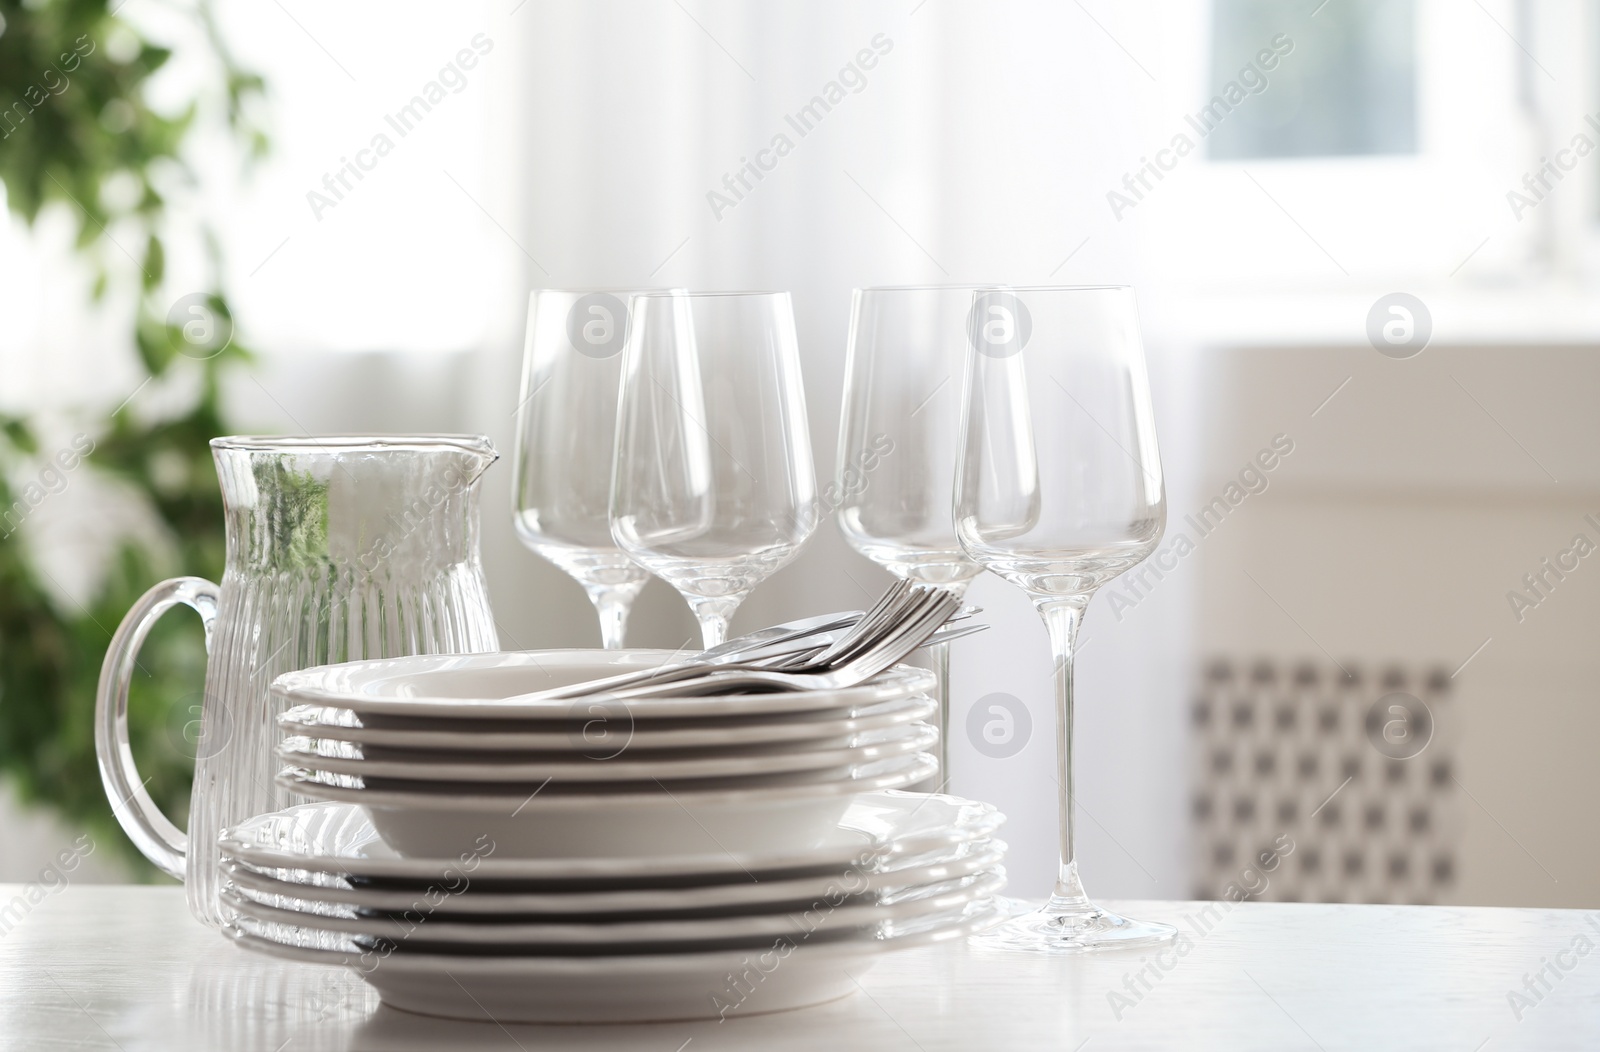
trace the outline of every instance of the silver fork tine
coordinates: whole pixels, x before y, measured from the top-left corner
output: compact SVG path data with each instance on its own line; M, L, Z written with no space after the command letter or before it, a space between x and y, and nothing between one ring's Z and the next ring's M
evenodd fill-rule
M937 599L938 592L923 585L915 585L911 589L904 603L890 613L874 632L860 635L847 647L842 646L819 657L816 665L835 668L853 663L892 640L910 623L918 621L931 602Z
M935 589L921 609L887 642L886 647L908 652L907 647L912 648L934 632L948 617L954 608L955 598L941 589Z
M885 609L873 625L849 638L841 640L838 644L818 657L816 664L820 667L832 667L847 663L863 652L875 646L887 635L891 634L909 618L914 616L924 603L924 594L921 586L910 585L901 591L898 602L892 607Z
M854 629L861 615L857 612L850 617L814 631L777 639L752 647L737 656L738 663L778 669L790 669L808 667L818 655ZM968 633L958 628L983 611L977 606L965 606L948 617L940 631L957 633L950 638L958 638Z
M899 580L888 589L880 600L862 620L859 626L866 632L878 632L882 625L893 622L898 612L906 604L916 587L911 581Z
M941 586L918 584L899 579L847 630L848 619L831 614L796 629L790 628L790 639L799 646L792 653L771 653L753 658L751 662L732 660L717 664L691 662L624 674L525 695L520 700L555 700L586 696L609 695L616 698L679 695L698 689L697 682L705 679L713 690L736 683L741 673L749 673L759 688L800 689L827 689L827 683L858 683L897 662L941 630L960 609L960 598ZM825 637L836 631L842 633L829 645L805 646L804 637L812 633ZM979 625L963 629L949 629L952 639L983 628ZM782 641L782 633L753 649ZM959 612L963 618L979 610L975 606ZM828 625L825 617L835 617L836 629Z
M931 645L936 642L950 642L985 631L990 627L986 624L963 625L951 618L947 618L913 650ZM816 669L816 657L820 652L821 647L797 653L772 661L764 666L777 671L804 671Z
M903 633L909 625L920 622L936 604L940 603L945 593L940 587L923 584L917 584L913 589L906 603L898 610L892 622L884 626L884 629L873 642L879 644L889 641Z
M861 641L875 638L882 630L884 626L896 623L904 606L916 587L910 582L900 578L886 591L876 604L864 614L853 630L837 641L815 659L817 664L827 664L839 659L839 655L855 649Z
M885 639L868 655L863 655L859 660L859 666L868 676L875 675L894 664L920 646L925 639L936 631L959 605L959 598L941 589L936 589L929 602L897 631Z
M685 696L698 692L716 694L742 690L775 688L786 690L833 689L858 684L887 669L930 637L959 605L959 598L941 588L929 586L916 588L903 609L904 618L888 626L857 648L853 657L822 668L814 662L792 668L742 668L735 666L702 669L694 680L642 686L614 692L612 697Z

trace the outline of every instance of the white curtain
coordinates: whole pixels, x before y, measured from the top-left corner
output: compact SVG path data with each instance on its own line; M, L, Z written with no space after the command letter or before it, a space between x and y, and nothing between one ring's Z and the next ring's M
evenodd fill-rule
M1133 224L1116 224L1105 207L1108 161L1146 151L1144 110L1155 96L1143 72L1111 38L1140 31L1131 13L1107 10L1099 26L1075 5L1043 2L962 5L936 0L890 4L606 0L583 4L530 2L502 19L495 39L509 41L495 93L494 213L517 236L494 238L507 276L472 419L508 448L524 298L527 287L652 284L793 291L818 472L832 472L851 288L871 284L997 281L1024 283L1133 282L1141 287L1171 489L1180 489L1192 427L1181 374L1188 360L1172 343L1159 287L1148 287ZM1185 581L1176 579L1119 623L1100 602L1090 611L1079 670L1079 857L1095 895L1180 898L1187 894L1183 696L1188 670ZM953 791L993 800L1009 814L1015 891L1043 894L1052 878L1055 849L1051 669L1044 629L1021 594L988 577L971 591L994 630L956 647ZM490 562L501 566L495 597L509 645L594 645L593 619L578 588L519 548L510 534L504 486L489 495ZM799 559L759 589L740 612L734 629L867 602L888 578L848 549L828 520ZM1023 699L1033 716L1033 740L1009 760L988 760L969 747L961 723L974 700L1001 691ZM676 595L654 584L636 611L631 641L674 647L691 639L692 624Z

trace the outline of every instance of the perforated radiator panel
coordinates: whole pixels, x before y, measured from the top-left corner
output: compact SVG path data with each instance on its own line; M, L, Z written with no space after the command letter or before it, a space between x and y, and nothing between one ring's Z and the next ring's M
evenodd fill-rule
M1455 718L1450 706L1448 673L1435 669L1252 659L1217 656L1202 666L1192 710L1192 798L1194 895L1201 899L1246 897L1271 901L1430 903L1440 901L1457 879L1462 792L1455 778Z

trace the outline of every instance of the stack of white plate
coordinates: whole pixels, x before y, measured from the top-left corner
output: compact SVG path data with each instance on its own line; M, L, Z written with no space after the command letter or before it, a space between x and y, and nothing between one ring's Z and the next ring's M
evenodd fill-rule
M886 950L955 938L995 921L1004 845L990 836L1002 818L991 807L945 796L896 791L934 773L929 675L899 668L851 690L629 701L538 702L518 695L660 663L664 652L550 651L363 662L290 674L273 686L287 702L284 783L322 802L256 818L224 835L232 937L269 954L355 966L394 1007L444 1016L530 1022L688 1019L777 1010L830 1000L856 988L850 976Z

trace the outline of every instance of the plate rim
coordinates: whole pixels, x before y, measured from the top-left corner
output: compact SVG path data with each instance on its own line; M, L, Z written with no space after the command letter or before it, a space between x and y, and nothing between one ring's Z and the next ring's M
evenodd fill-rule
M554 975L573 977L613 977L622 970L652 974L702 966L712 973L747 962L753 951L742 949L677 953L600 956L542 956L535 957L426 954L390 955L382 958L378 967L400 961L399 974L438 975L452 969L474 977L503 977L536 978ZM946 926L885 938L794 944L791 953L825 961L831 957L871 956L951 941L984 929L1008 915L1002 905L992 899L987 909L971 913L971 903L961 911L968 914ZM241 930L233 920L220 929L229 940L270 956L316 964L332 965L362 970L349 960L363 955L347 950L292 946Z
M540 911L574 913L629 913L652 909L665 912L670 907L682 912L708 908L759 907L799 901L827 893L846 874L827 874L743 884L671 888L639 888L578 892L480 892L484 906L476 912L507 915ZM249 891L330 905L387 910L407 909L406 900L414 906L425 891L371 889L298 883L227 860L219 861L219 874ZM918 886L971 877L985 868L1003 868L1006 844L993 838L982 838L987 844L969 858L924 862L885 874L866 874L869 891L895 893ZM928 873L964 863L973 867L972 873L929 879ZM713 888L735 893L732 900L719 901L707 894ZM582 904L562 911L561 902ZM763 890L756 898L747 898L757 886ZM885 878L877 886L873 886L874 878ZM639 906L627 895L643 900ZM376 905L373 900L397 905Z
M430 916L427 920L443 928L499 932L515 929L526 934L516 939L475 938L434 933L426 941L469 947L523 945L602 947L623 946L641 940L647 943L686 942L756 938L792 933L782 927L810 910L800 910L768 911L707 918L654 917L626 922L551 921L498 924L452 921L449 914ZM945 913L999 892L1006 885L1003 848L986 853L985 863L969 873L925 883L930 888L962 881L960 886L946 888L924 898L908 898L900 902L843 904L833 907L826 925L831 931L863 930L885 922L907 922ZM237 888L230 879L219 892L227 908L257 921L352 937L393 938L378 932L381 918L335 918L256 901ZM638 929L650 930L656 926L735 925L742 923L753 930L697 935L692 932L640 936ZM361 931L327 926L331 924L364 924L371 930ZM565 934L553 942L551 934L537 935L538 929L554 929ZM427 923L418 923L409 934L429 931ZM920 885L908 885L903 891L915 891ZM283 919L261 914L282 914ZM844 919L831 919L842 912Z
M575 702L606 697L597 695L539 703L517 703L510 699L469 699L431 696L409 697L377 697L319 684L336 675L349 675L408 662L419 667L408 674L439 670L538 665L538 656L630 654L663 655L667 661L680 652L643 648L609 651L584 648L556 648L543 650L499 651L477 654L425 655L346 662L283 673L270 684L271 696L291 704L319 704L382 715L441 715L464 719L546 719L563 717ZM809 691L613 700L639 716L669 709L675 716L736 715L752 711L800 713L849 708L928 693L937 685L932 672L900 663L857 686L829 691Z
M882 702L868 708L893 705L900 707L888 713L817 721L810 724L788 720L768 720L754 726L767 731L781 728L805 730L803 735L786 734L747 740L732 738L707 739L711 736L733 735L750 728L676 728L669 730L634 729L635 740L642 734L648 734L647 743L670 736L678 736L643 748L704 748L799 743L892 729L936 715L939 702L922 694ZM293 709L277 718L279 729L314 737L399 748L456 748L472 752L484 739L481 731L436 729L422 730L375 727L352 727L290 719ZM462 740L460 745L414 746L403 741L408 737L424 738L445 734ZM515 740L522 735L536 735L546 739L570 740L569 732L553 730L508 732L497 737ZM344 707L306 702L293 708L340 709ZM511 746L530 749L534 746Z
M574 752L570 760L545 763L475 764L457 761L442 763L422 761L413 763L395 759L356 759L287 752L290 741L301 736L290 736L274 747L275 757L291 766L337 774L404 779L423 782L450 781L462 782L535 781L545 777L591 783L671 781L684 778L741 777L772 773L818 773L831 770L841 771L926 750L938 743L938 728L914 721L903 726L905 733L897 740L839 749L795 751L771 757L735 756L687 760L625 761L626 746L614 760L589 760ZM783 765L784 756L821 756L833 758L797 767ZM728 769L715 773L687 774L682 769L700 770L717 763ZM601 777L572 777L574 771L598 773ZM778 761L775 769L764 773L760 766ZM620 769L624 774L603 776ZM445 771L457 772L447 777Z

